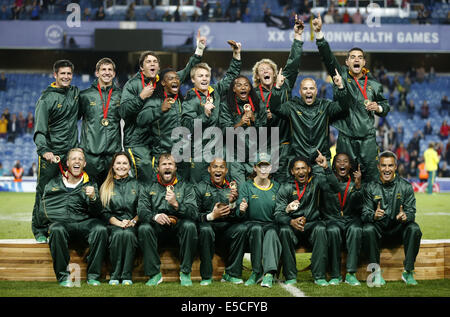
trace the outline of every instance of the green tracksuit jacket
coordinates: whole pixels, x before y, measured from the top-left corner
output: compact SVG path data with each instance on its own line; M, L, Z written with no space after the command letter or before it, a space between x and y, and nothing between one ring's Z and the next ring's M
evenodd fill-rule
M129 176L123 179L114 179L114 190L110 200L109 205L103 207L102 211L102 215L105 220L108 224L111 217L114 217L121 221L121 220L126 219L133 219L137 214L138 201L139 197L140 189L140 185L136 179Z
M391 182L383 184L381 180L374 181L366 185L363 192L363 201L362 220L364 224L363 231L363 250L367 251L369 263L380 263L380 256L381 238L385 242L392 244L400 242L404 245L405 255L404 266L407 271L413 271L416 257L419 251L422 233L418 225L415 221L416 207L416 202L412 185L406 180L397 175ZM403 210L407 217L407 221L403 223L396 220L396 216L400 211L400 206L403 206ZM385 212L384 216L377 220L373 218L379 202L381 207Z
M212 260L215 253L216 245L220 247L220 251L225 251L225 272L233 277L240 278L242 274L242 262L244 254L244 249L246 237L246 227L235 214L236 207L232 210L228 216L211 221L207 221L207 214L212 212L216 203L220 202L229 204L229 200L228 196L230 192L229 184L225 184L221 187L218 187L209 180L203 180L194 187L195 189L198 211L199 254L201 259L200 268L202 279L208 279L212 278L213 270Z

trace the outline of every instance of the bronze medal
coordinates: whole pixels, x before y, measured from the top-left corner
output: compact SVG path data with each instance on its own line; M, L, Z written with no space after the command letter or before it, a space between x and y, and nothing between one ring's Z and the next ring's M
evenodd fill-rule
M101 124L106 127L107 126L109 125L109 120L105 118L104 117L101 121Z

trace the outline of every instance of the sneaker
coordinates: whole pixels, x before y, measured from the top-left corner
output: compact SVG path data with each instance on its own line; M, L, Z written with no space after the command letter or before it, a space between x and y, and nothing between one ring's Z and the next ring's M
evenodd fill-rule
M59 286L71 288L72 287L74 287L74 283L70 280L65 280L61 282L60 281Z
M254 272L252 272L251 276L249 278L245 283L244 285L247 286L254 285L258 283L261 279L262 278L262 274L258 274Z
M290 280L286 280L284 283L287 285L292 285L297 283L297 280L295 279L288 279Z
M269 273L266 273L264 276L263 281L262 279L261 285L262 287L266 287L271 288L273 283L273 275Z
M152 277L147 281L145 285L150 286L156 286L160 284L163 280L161 272Z
M229 282L233 284L242 284L243 282L244 281L240 278L237 278L230 275L226 273L224 273L222 277L221 283L222 282Z
M402 279L406 284L407 285L416 285L418 284L416 280L414 279L413 275L415 274L414 271L406 271L402 272Z
M180 281L181 286L192 286L191 275L190 273L185 274L187 273L180 272Z
M327 283L330 285L339 285L342 281L342 277L338 277L340 278L335 278L329 279L331 280Z
M318 279L314 281L315 284L321 286L327 286L330 284L324 279Z
M119 285L119 280L110 280L109 283L109 285L115 286Z
M202 281L200 283L201 286L208 286L212 284L212 279L202 279Z
M36 239L36 242L39 243L47 243L47 239L46 237L41 235L42 236L38 236Z
M345 279L345 283L346 283L352 286L360 286L361 284L357 279L355 275L355 273L347 273Z
M99 286L101 283L97 280L93 279L89 279L87 282L88 285L95 286Z
M132 280L123 280L122 283L122 285L127 286L132 285L133 284Z

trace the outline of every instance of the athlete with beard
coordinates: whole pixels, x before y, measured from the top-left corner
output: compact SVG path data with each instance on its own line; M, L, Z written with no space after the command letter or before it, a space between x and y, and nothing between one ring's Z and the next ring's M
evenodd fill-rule
M378 163L379 177L376 181L371 182L364 187L362 216L363 226L363 248L368 254L369 263L375 263L380 264L380 248L383 241L391 243L400 242L404 245L405 258L404 263L404 271L402 274L402 280L408 285L416 285L417 283L414 278L414 266L417 255L419 251L422 233L419 226L415 221L416 207L416 202L412 185L406 180L397 175L397 158L395 154L389 151L385 151L380 154L380 158ZM373 283L377 286L384 285L385 282L381 275L380 270L378 270L374 277Z
M219 250L225 250L225 271L223 275L223 281L239 284L243 283L242 277L242 265L247 228L236 215L236 201L238 197L238 192L236 187L226 179L228 169L224 159L217 157L208 165L209 180L204 180L196 184L195 189L199 214L198 225L200 263L200 272L202 279L200 285L206 286L212 283L213 266L212 261L217 245Z
M360 164L364 182L374 181L378 179L377 161L378 157L378 147L376 141L375 129L374 125L375 119L374 115L385 117L388 113L390 109L387 99L384 97L382 84L377 81L365 67L366 63L365 56L363 50L359 48L353 48L349 50L345 62L346 66L341 66L331 50L328 43L325 39L322 30L322 22L320 15L311 22L317 39L316 43L320 54L329 75L333 76L336 69L341 74L343 81L347 83L349 94L349 98L347 103L350 110L333 119L337 121L331 124L339 130L339 135L337 141L337 152L344 152L349 154L351 159L358 164Z
M159 73L160 69L160 61L155 52L147 51L142 53L139 59L139 72L132 77L124 86L122 93L121 102L119 109L120 116L125 121L124 132L124 148L131 155L133 166L132 170L139 181L148 182L153 181L154 173L152 166L152 160L153 154L151 150L154 145L158 145L151 137L149 127L139 127L136 122L137 117L139 113L150 101L160 79ZM191 68L200 62L203 51L206 46L206 38L198 32L197 37L197 47L195 53L189 60L185 68L177 72L179 81L183 83L188 80Z
M89 245L89 249L87 273L88 284L95 286L100 284L99 279L102 269L103 260L106 253L108 242L108 236L106 227L100 217L101 205L96 184L90 181L84 170L86 163L83 150L79 148L73 148L67 154L67 168L65 172L60 163L61 174L51 179L45 187L37 216L37 223L40 228L44 228L49 234L49 246L53 261L53 267L59 284L64 287L74 287L68 268L70 258L68 243L81 243Z
M301 157L297 157L292 160L289 167L292 177L288 182L281 185L276 197L276 204L274 217L276 222L280 227L279 236L282 247L281 259L283 264L283 274L286 279L285 284L290 285L297 283L296 250L300 244L305 244L312 246L311 265L311 271L314 279L314 283L320 286L328 286L326 279L326 274L328 247L326 228L326 224L320 219L319 204L320 190L327 190L329 185L333 188L337 188L337 179L328 166L326 158L318 151L318 155L315 162L324 170L325 176L324 180L314 175L310 175L312 170L310 166L309 159Z
M191 275L192 265L197 247L198 240L196 222L198 218L196 198L192 185L183 181L179 181L176 175L177 168L173 156L168 153L163 153L158 159L158 168L157 181L141 190L138 206L138 218L141 223L138 229L138 240L143 254L144 274L150 277L146 285L155 286L162 282L162 275L160 269L161 264L158 249L159 241L170 242L176 241L179 247L180 269L180 280L182 286L192 286Z
M95 76L97 77L89 88L80 93L79 113L77 117L82 118L82 123L80 143L80 147L84 149L87 163L86 167L86 171L91 179L100 187L106 177L112 157L115 153L121 151L122 145L119 109L121 94L121 90L114 81L116 65L110 58L101 58L96 65Z
M361 218L362 200L361 173L359 168L353 172L353 179L351 176L352 165L349 156L344 153L338 153L333 160L333 170L338 180L339 191L336 193L336 189L328 186L321 191L319 206L321 217L326 223L326 229L327 233L330 269L330 285L337 285L342 281L341 276L341 253L344 241L346 246L347 254L346 265L347 273L345 278L345 282L353 286L358 286L360 283L355 276L358 266L358 261L362 240L362 225Z
M291 157L300 156L307 158L310 162L314 161L318 150L323 153L329 162L331 157L329 139L329 126L330 118L346 110L345 105L349 96L347 86L338 72L336 70L333 78L334 86L334 93L336 97L340 102L317 98L317 89L316 82L311 78L306 78L302 80L299 93L301 97L294 97L289 101L281 104L277 94L273 94L274 103L272 107L273 112L290 120L292 132L291 139ZM280 71L277 77L277 82L275 86L275 91L281 88L284 82L284 77ZM312 167L314 173L323 175L323 169L315 164Z
M188 91L182 106L182 118L181 120L182 126L186 127L191 131L191 135L194 135L194 120L201 120L202 128L202 133L209 127L218 126L220 109L221 96L224 95L229 88L231 82L239 75L241 68L241 44L230 40L230 44L233 50L233 56L229 68L222 79L214 85L210 85L211 77L211 69L209 65L205 63L200 63L194 66L191 71L191 80L194 85L192 89ZM207 145L211 140L200 138L191 140L192 146L192 152L191 172L190 174L192 183L197 183L203 180L209 180L209 175L207 169L208 164L206 159L212 159L205 157L203 150L207 149ZM196 148L201 148L201 157L196 157ZM224 153L214 153L212 154L222 156ZM213 141L218 142L214 137Z
M278 162L273 161L273 165L279 168L274 172L274 178L281 183L285 181L288 177L288 173L287 169L290 146L290 140L291 132L289 120L272 112L272 106L274 102L273 94L279 94L278 100L282 103L287 102L291 97L292 90L295 84L298 75L302 51L304 26L302 21L298 19L295 15L294 38L288 59L282 73L285 78L283 86L277 90L273 89L277 79L278 67L271 59L265 58L257 62L253 67L253 85L256 90L261 102L260 107L265 109L267 113L267 126L268 130L267 137L267 142L270 146L271 130L272 127L277 127L279 135L279 158ZM270 147L266 150L270 153Z
M256 161L256 149L258 145L258 128L266 125L267 117L266 110L260 104L259 98L247 77L240 75L231 84L226 96L226 100L221 102L220 109L219 126L222 128L226 143L226 159L229 164L230 178L236 181L238 185L243 183L253 170L253 162ZM231 141L227 134L233 137Z
M59 60L54 63L53 68L53 74L55 81L43 92L36 105L35 116L35 123L34 140L39 158L38 159L38 174L37 179L35 201L32 214L32 231L38 243L46 243L48 232L40 230L36 227L36 214L39 208L42 194L47 183L59 173L59 168L57 163L66 161L66 153L71 149L77 146L78 140L78 133L77 122L79 90L76 86L71 85L73 76L74 66L69 60Z

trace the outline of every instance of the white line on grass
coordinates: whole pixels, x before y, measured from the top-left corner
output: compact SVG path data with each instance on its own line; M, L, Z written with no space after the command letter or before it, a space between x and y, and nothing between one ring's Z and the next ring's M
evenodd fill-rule
M442 215L446 216L450 216L450 213L446 212L430 212L428 213L424 213L421 215L429 216Z
M0 220L17 221L27 222L32 220L31 213L29 212L25 212L27 213L18 213L11 215L0 215Z
M287 285L280 281L278 281L281 287L291 294L292 296L297 297L307 297L300 289L296 287L291 285ZM244 255L244 259L248 260L246 261L251 261L251 258L250 253L245 253Z

